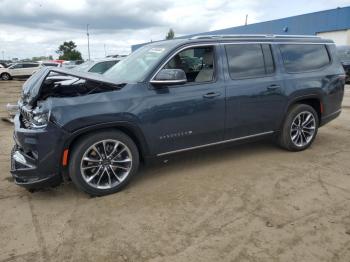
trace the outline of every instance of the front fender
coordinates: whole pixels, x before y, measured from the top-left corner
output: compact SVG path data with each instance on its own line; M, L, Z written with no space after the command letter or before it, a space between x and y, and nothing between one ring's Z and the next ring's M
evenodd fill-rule
M99 124L86 125L79 128L69 134L66 139L64 148L70 148L73 143L80 137L86 134L94 132L103 131L107 129L117 129L122 131L132 138L141 151L142 156L146 157L150 155L149 147L145 138L142 131L138 125L134 123L126 121L114 121L110 122L106 122Z

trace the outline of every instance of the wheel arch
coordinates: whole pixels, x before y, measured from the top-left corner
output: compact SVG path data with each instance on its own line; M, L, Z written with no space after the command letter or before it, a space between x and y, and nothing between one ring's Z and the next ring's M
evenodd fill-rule
M111 130L117 130L122 132L129 136L134 142L139 150L139 154L140 160L144 160L149 154L149 148L145 138L139 127L133 124L124 122L116 122L118 123L113 123L94 125L82 128L77 130L73 132L65 142L63 150L69 149L69 153L78 140L82 138L87 135L94 133ZM64 154L62 151L62 156Z
M317 112L318 116L319 124L321 121L323 110L323 103L320 95L316 94L310 94L312 95L308 95L296 97L290 101L290 102L287 107L286 112L286 116L290 109L290 108L296 104L305 104L310 106Z
M1 79L4 74L10 75L9 76L9 80L10 78L11 80L12 76L9 72L5 71L7 72L2 72L0 75Z

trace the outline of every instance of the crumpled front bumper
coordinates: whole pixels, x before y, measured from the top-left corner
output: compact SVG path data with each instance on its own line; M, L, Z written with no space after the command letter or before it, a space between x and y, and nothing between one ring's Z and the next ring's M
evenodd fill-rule
M62 182L62 177L60 174L60 170L61 156L64 134L61 128L51 123L44 129L40 130L22 128L19 114L17 114L14 119L15 129L13 138L15 142L11 155L11 173L16 183L21 186L32 189L55 186Z

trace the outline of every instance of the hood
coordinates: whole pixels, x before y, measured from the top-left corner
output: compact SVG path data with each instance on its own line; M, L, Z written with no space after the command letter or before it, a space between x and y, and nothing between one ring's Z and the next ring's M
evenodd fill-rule
M44 88L48 89L51 88L51 93L54 93L54 85L61 85L64 83L65 86L69 86L81 80L89 82L90 86L94 84L99 87L104 86L108 86L108 90L115 89L120 89L124 84L119 84L107 79L101 75L88 73L55 68L49 67L43 67L34 74L24 83L23 87L22 100L23 104L33 105L37 101L41 94L42 89Z

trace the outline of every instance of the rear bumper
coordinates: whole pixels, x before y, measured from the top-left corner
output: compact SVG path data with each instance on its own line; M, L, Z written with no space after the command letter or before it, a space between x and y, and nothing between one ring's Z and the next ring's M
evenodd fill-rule
M322 126L328 123L336 118L340 115L342 110L341 109L337 111L330 114L326 116L323 116L320 123L320 126Z
M31 189L55 186L62 182L62 177L60 174L61 147L64 135L61 129L53 124L49 124L45 130L32 130L23 128L22 129L18 113L14 120L15 127L14 136L15 145L14 146L11 155L11 173L15 181L15 183L26 188Z

